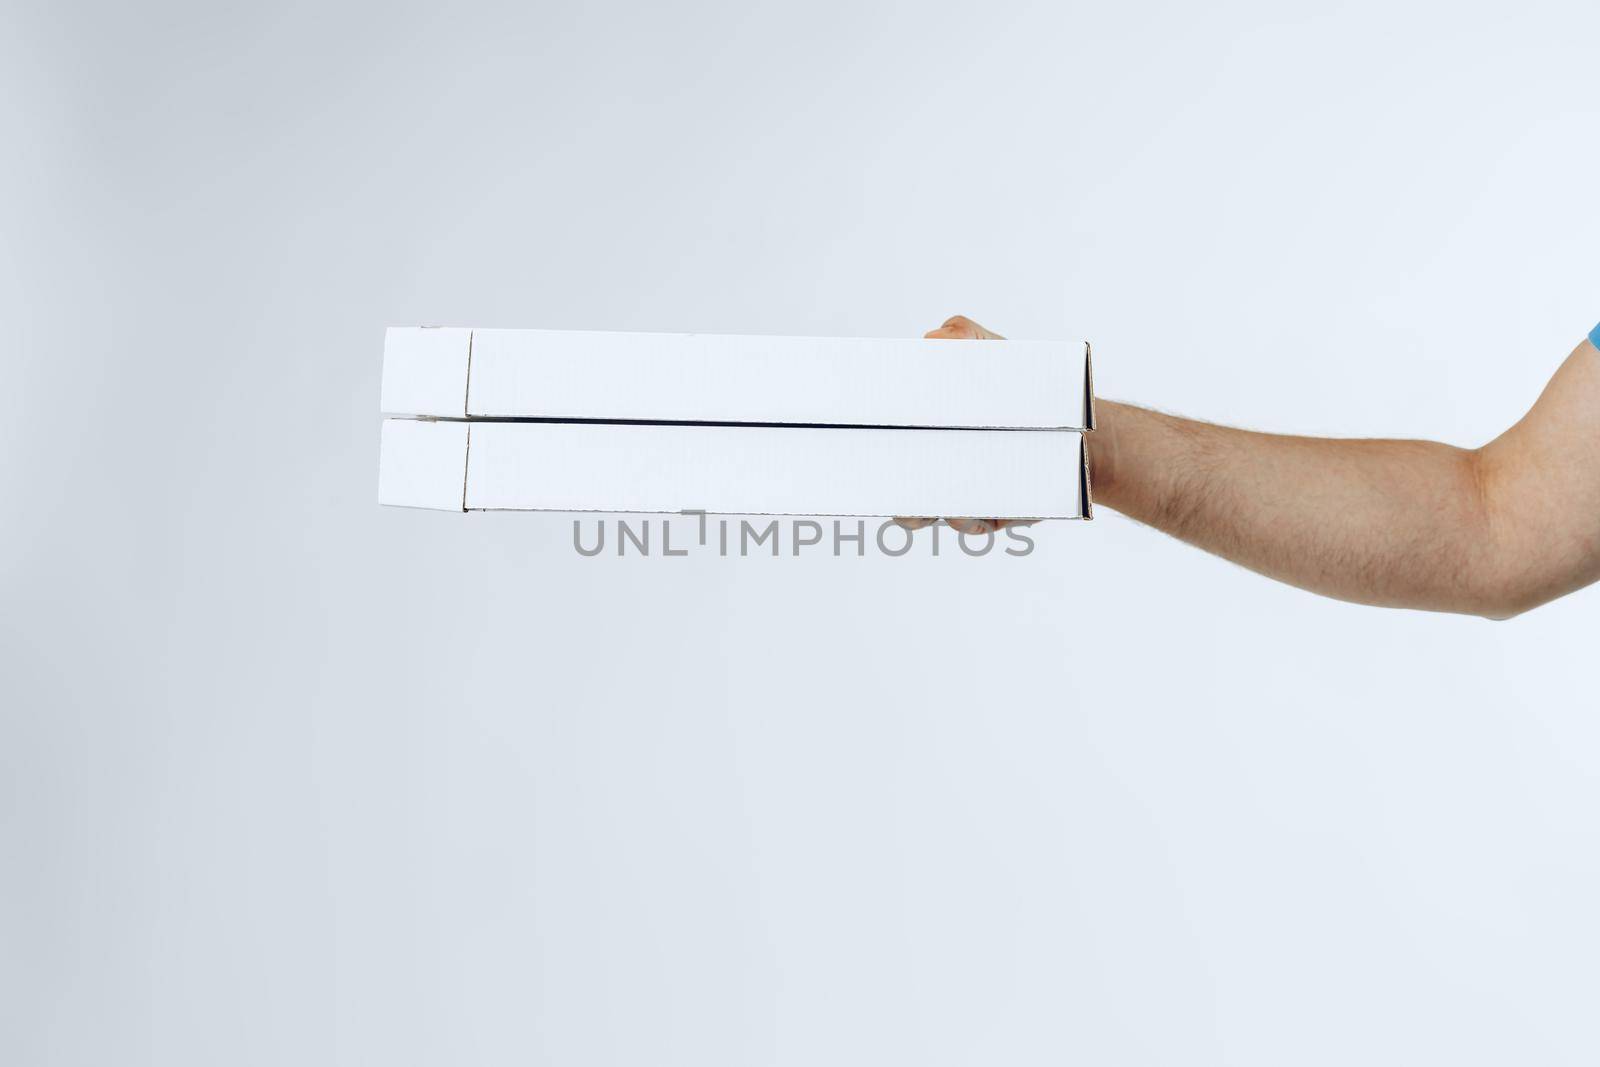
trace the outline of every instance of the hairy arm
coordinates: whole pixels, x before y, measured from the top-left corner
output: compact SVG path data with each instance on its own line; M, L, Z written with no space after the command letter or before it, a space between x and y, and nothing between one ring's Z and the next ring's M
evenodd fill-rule
M1110 401L1098 405L1098 430L1088 436L1096 501L1259 573L1325 595L1359 603L1509 617L1600 579L1600 353L1586 340L1565 361L1527 416L1482 449L1468 450L1425 441L1322 439L1258 433L1205 424ZM933 335L983 337L981 326L953 319Z

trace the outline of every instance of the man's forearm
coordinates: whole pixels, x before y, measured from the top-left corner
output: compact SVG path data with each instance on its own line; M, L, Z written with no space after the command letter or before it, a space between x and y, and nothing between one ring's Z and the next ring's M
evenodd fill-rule
M1326 595L1363 603L1493 615L1506 610L1494 585L1497 563L1490 508L1486 499L1481 453L1429 442L1396 440L1335 440L1263 434L1200 423L1122 404L1101 402L1098 431L1089 436L1095 499L1136 519L1266 575Z
M1508 617L1600 580L1600 329L1598 325L1559 368L1531 410L1503 435L1476 451L1413 440L1348 440L1270 435L1205 424L1112 402L1099 402L1097 429L1088 438L1094 497L1118 511L1268 576L1329 596L1362 603ZM964 316L955 316L924 336L945 339L1001 339ZM1005 519L951 519L989 529Z

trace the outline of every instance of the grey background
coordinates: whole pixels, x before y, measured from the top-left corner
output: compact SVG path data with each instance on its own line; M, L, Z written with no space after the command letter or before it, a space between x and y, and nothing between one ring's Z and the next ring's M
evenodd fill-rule
M1015 337L1093 337L1101 393L1260 428L1483 441L1511 422L1599 314L1600 15L1592 4L923 4L142 5L6 3L0 42L0 309L5 333L0 427L0 1059L9 1064L1593 1063L1599 1055L1597 596L1585 592L1508 624L1355 608L1276 586L1118 518L1042 528L1031 558L581 559L563 517L413 513L375 505L381 329L388 323L877 335L915 335L960 311Z

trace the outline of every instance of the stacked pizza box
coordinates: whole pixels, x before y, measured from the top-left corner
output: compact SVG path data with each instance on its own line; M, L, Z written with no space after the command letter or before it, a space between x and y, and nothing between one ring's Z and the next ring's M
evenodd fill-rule
M1083 435L1094 427L1090 350L1087 342L972 341L625 333L401 326L387 330L382 385L381 504L457 511L660 512L844 516L971 516L1038 519L1091 517L1090 485Z

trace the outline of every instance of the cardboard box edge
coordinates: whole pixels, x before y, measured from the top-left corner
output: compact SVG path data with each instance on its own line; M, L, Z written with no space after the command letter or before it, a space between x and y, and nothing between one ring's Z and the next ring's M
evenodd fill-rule
M380 383L380 414L387 416L413 416L451 418L468 418L473 328L438 326L387 326L385 330L384 351ZM448 366L442 370L428 366L430 360L460 360L460 377ZM450 351L459 336L465 334L465 353ZM430 352L426 335L436 330L442 335Z
M382 506L402 507L451 512L465 512L471 427L463 421L410 417L386 418L380 426L380 461L378 503ZM413 479L400 485L395 482L401 469L414 473L418 468L415 457L430 453L435 474L421 482L422 492L415 491L419 483ZM396 455L403 449L408 452L406 459L396 467ZM448 428L461 427L461 434L457 438Z

